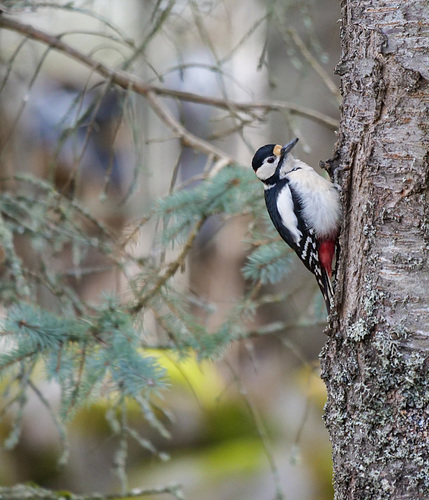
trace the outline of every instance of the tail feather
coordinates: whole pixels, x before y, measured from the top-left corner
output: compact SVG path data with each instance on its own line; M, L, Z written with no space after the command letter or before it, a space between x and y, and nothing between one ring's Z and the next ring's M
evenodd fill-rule
M321 275L316 274L316 279L319 287L324 299L328 315L329 315L332 309L333 304L333 300L334 294L332 284L329 275L326 270L322 268L321 271Z

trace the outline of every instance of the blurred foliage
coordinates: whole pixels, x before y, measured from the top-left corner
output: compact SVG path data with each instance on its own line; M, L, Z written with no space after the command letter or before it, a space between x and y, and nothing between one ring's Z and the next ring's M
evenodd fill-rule
M49 461L56 452L63 467L74 452L73 443L98 434L111 457L124 495L128 489L129 464L138 453L165 461L174 443L175 416L170 411L183 388L190 391L200 414L198 442L202 469L213 476L250 475L267 460L278 498L282 498L277 467L267 442L266 427L275 435L278 424L263 419L228 363L221 373L211 362L222 359L235 341L241 341L252 358L249 340L283 334L294 324L306 327L323 322L323 312L318 315L312 291L306 295L305 310L292 317L261 321L261 310L284 304L289 292L277 293L297 267L288 247L281 242L266 215L261 186L250 168L232 154L237 144L251 156L250 137L268 122L271 108L235 108L232 98L243 85L232 73L234 58L257 37L258 53L252 47L243 60L261 72L275 84L275 73L269 69L268 47L281 40L292 63L301 73L310 61L286 29L286 19L299 19L297 27L308 34L308 46L320 59L326 56L313 31L312 2L255 2L255 19L244 26L239 37L215 48L213 35L231 8L222 2L151 1L126 5L142 20L134 39L119 23L124 3L87 1L48 2L4 0L1 6L1 110L0 277L1 322L0 387L2 397L0 433L5 450L18 449L25 433L25 421L35 399L57 429L58 440L49 452ZM195 252L210 246L224 226L239 220L243 231L234 238L235 268L242 283L241 293L225 291L226 313L202 291L195 291L187 273ZM204 105L219 109L200 123L210 122L213 137L227 137L232 143L208 140L201 126L185 127L177 118L194 99L178 90L189 67L215 74L215 89ZM0 491L1 498L87 498L67 492L53 492L24 485ZM294 109L281 110L281 137L299 132ZM203 47L210 56L205 62L187 63L181 52L187 47ZM187 167L180 160L186 150L205 159L193 174L180 175ZM136 490L134 497L164 494L182 498L176 485L152 490ZM233 399L224 395L227 381L236 388ZM170 53L170 66L161 61L165 51ZM179 74L178 83L168 85L172 74ZM62 73L63 81L53 83L56 72ZM190 112L195 119L202 107ZM311 109L302 115L312 120ZM203 283L209 276L198 276Z

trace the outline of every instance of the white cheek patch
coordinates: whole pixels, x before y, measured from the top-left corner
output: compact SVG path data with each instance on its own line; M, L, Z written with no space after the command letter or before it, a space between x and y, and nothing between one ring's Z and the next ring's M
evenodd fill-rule
M299 243L302 237L302 233L298 228L298 221L296 216L294 212L294 207L291 193L288 185L285 185L278 195L277 202L277 207L283 224L288 230L291 234L296 244L300 244Z
M268 179L274 175L277 165L277 161L276 161L272 163L266 163L268 162L263 163L256 171L256 174L259 179L263 181L267 179Z

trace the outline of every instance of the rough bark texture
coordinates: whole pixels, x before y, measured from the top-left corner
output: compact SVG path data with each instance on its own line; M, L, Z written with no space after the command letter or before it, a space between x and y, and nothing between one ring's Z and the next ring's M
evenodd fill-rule
M343 115L337 147L338 156L332 164L340 174L344 200L344 225L341 237L342 250L337 286L338 315L331 323L331 334L321 356L322 372L328 391L325 420L332 440L336 499L429 499L429 268L428 261L429 239L429 4L427 0L342 0L342 58L336 70L342 75Z

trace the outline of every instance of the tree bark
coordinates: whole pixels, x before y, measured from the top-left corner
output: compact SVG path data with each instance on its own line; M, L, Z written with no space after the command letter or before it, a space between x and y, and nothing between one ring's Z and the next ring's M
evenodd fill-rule
M331 165L337 169L343 190L344 222L341 237L341 255L337 278L337 316L332 319L327 343L321 355L322 374L329 392L324 417L332 441L335 491L335 499L429 499L429 267L428 263L429 243L429 5L427 0L342 0L342 57L336 71L341 74L342 118L335 158Z

